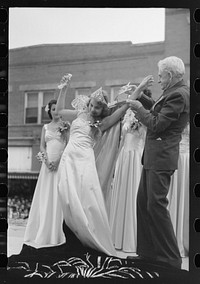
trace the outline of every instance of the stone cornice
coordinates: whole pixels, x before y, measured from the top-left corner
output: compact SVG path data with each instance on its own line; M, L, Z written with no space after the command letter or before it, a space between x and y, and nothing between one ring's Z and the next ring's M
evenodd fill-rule
M95 48L90 45L78 45L72 49L72 45L68 44L64 45L52 45L32 47L31 49L15 49L10 51L9 58L9 67L12 71L12 68L32 67L50 65L54 65L58 66L65 65L86 64L96 62L109 62L123 60L137 59L140 57L148 56L152 54L164 52L164 42L160 42L141 44L133 44L130 42L125 42L125 43L114 45L108 43L104 46L98 43Z

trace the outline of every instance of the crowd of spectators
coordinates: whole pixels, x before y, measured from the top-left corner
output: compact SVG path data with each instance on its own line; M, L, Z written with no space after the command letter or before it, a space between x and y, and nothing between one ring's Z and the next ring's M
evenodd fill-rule
M8 211L8 218L13 219L24 219L28 218L29 213L31 205L31 198L29 198L21 197L16 195L13 197L8 197L7 209Z

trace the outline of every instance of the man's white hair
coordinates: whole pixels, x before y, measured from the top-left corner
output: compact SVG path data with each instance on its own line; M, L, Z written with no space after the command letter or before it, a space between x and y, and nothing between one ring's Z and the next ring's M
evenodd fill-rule
M183 62L180 58L173 56L169 56L171 57L167 57L164 59L159 61L158 63L158 67L161 72L164 71L170 72L174 76L181 79L184 76L185 72L185 67Z

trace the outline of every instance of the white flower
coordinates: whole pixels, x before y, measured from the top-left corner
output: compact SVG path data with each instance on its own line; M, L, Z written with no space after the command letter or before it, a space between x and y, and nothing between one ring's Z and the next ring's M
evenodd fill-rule
M89 124L91 128L92 127L98 128L101 124L102 123L98 120L98 121L93 122L95 123L91 123L89 120Z
M58 130L61 134L62 138L65 140L67 137L66 138L67 132L70 128L70 123L67 121L62 121L59 123Z
M66 86L71 79L72 75L73 74L68 73L67 74L63 76L61 80L59 86L58 84L58 89L61 89L65 87L63 86Z
M45 153L43 152L38 152L38 155L37 153L36 158L41 162L45 162L47 158L46 157Z
M135 117L135 113L130 109L128 109L124 117L123 122L124 126L123 126L125 130L129 130L127 129L134 130L138 130L142 125L140 121Z
M58 130L61 134L65 131L67 131L70 127L70 126L69 122L65 121L61 121L60 126L59 124Z

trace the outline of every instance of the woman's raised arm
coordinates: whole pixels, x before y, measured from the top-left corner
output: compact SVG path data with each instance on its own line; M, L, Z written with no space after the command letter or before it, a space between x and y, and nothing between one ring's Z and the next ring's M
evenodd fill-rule
M114 125L126 112L126 110L130 107L129 103L126 103L123 105L118 109L111 115L106 117L102 120L101 125L99 126L102 132L108 129Z
M152 86L153 82L154 82L153 77L154 76L150 75L146 77L142 80L142 81L136 88L128 98L131 100L135 100L140 98L142 94L143 91L149 87Z
M66 96L69 85L69 80L60 91L58 99L56 105L56 109L55 109L57 113L61 116L63 120L73 121L77 116L77 111L75 110L66 109L64 108L65 104Z

